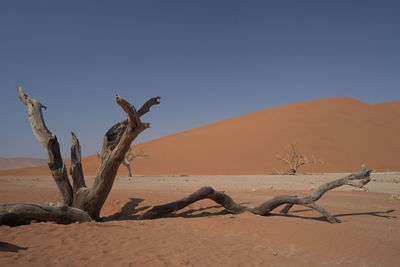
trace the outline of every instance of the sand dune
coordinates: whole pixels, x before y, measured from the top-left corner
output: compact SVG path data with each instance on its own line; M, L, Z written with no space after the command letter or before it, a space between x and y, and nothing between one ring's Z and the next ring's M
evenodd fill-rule
M12 169L30 167L37 166L41 166L47 163L47 160L45 159L17 157L18 158L0 158L0 170Z
M376 105L372 105L350 98L330 98L279 107L245 115L139 145L138 147L151 156L147 158L137 160L136 172L140 173L229 174L253 174L272 173L274 168L283 169L275 155L284 153L284 147L291 142L297 142L300 151L323 160L325 164L304 169L305 171L324 172L340 172L357 171L362 163L379 171L400 170L400 163L398 153L400 146L400 102L385 103Z
M283 148L292 142L296 142L300 151L310 156L323 160L324 164L306 167L300 170L307 172L351 172L358 171L362 163L378 171L400 171L400 163L398 155L400 148L400 101L371 105L352 98L337 97L298 103L257 112L233 118L137 145L136 150L143 150L149 157L137 159L133 167L136 174L257 174L272 173L275 169L282 170L286 168L277 160L276 155L285 153ZM3 175L27 174L48 175L47 166L15 171L2 171ZM97 156L89 156L83 160L85 174L94 175L97 169L98 161ZM121 166L119 174L127 174L125 168Z

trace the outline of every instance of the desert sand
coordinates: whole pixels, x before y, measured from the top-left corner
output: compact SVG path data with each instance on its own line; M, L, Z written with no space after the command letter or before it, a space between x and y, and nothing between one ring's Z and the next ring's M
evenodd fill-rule
M368 104L353 98L343 97L336 97L293 104L265 110L237 117L140 144L134 147L136 151L141 151L148 156L135 159L133 167L135 174L157 175L164 174L197 174L204 175L227 174L233 175L244 174L270 174L276 170L287 170L283 163L277 160L277 155L285 156L285 146L293 142L297 143L300 153L322 160L324 164L306 166L298 171L311 172L357 172L362 164L377 171L385 172L392 171L400 171L400 163L398 153L400 149L400 101L375 104ZM45 166L16 170L0 171L0 175L50 175L49 169ZM95 175L98 167L98 157L94 155L83 159L83 167L85 175ZM119 175L127 175L126 170L122 165ZM151 117L143 119L151 123Z
M398 159L400 124L400 101L372 105L350 98L331 98L301 103L260 111L151 141L135 146L136 151L142 150L147 157L135 159L133 170L137 175L132 178L127 177L125 167L121 166L113 188L102 210L104 221L66 225L39 222L17 227L0 226L0 266L398 266L400 261L400 171L400 163ZM343 177L345 172L358 172L362 163L375 170L366 191L343 187L327 192L318 203L343 222L339 224L329 224L317 212L301 206L295 206L288 215L279 214L279 208L269 216L259 216L248 213L232 215L210 200L199 201L166 218L151 220L137 220L138 216L153 206L177 200L207 185L226 192L237 202L255 206L279 194L309 194L320 184ZM18 202L53 203L61 200L47 166L0 171L0 203ZM284 167L275 157L284 153L284 147L292 142L296 142L301 153L323 160L324 164L303 167L298 173L331 173L293 176L266 175ZM96 155L83 158L84 173L90 186L98 166L98 160Z
M30 167L46 165L47 163L47 159L29 158L25 157L5 158L1 158L0 156L0 170L12 169L21 168L26 168Z
M384 174L373 173L368 192L345 186L326 193L318 203L343 222L339 224L330 224L323 220L317 212L298 205L286 216L279 214L277 209L271 216L259 216L247 213L236 215L228 214L212 201L206 200L195 203L167 218L139 221L134 219L151 206L177 200L205 185L210 185L219 190L223 190L238 202L256 205L278 194L308 194L320 184L345 176L340 174L285 176L274 175L218 176L189 176L183 175L118 177L102 211L105 221L101 223L94 222L66 225L59 225L51 223L33 223L29 225L14 227L0 226L0 266L7 266L397 266L400 261L399 247L400 243L400 173ZM47 176L0 176L0 203L15 202L30 202L43 203L47 201L57 202L61 200L52 178ZM88 183L92 182L94 177L87 177Z

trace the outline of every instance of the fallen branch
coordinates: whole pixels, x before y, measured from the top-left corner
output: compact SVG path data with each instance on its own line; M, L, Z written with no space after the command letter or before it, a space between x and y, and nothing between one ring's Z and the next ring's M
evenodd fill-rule
M265 216L279 206L286 204L280 213L287 213L293 205L302 205L314 209L323 215L329 223L336 223L341 222L323 208L315 203L318 200L327 192L335 188L346 185L362 188L370 181L370 171L363 166L361 173L351 174L339 179L329 182L318 187L312 194L303 196L293 195L283 195L277 196L255 207L244 206L237 203L228 195L221 191L217 191L208 186L201 188L188 196L177 201L162 205L155 206L140 216L139 215L138 220L154 219L163 217L182 209L195 202L205 199L210 199L223 207L229 212L233 214L239 214L247 211L257 215ZM16 225L23 224L24 221L36 220L49 221L65 224L76 222L85 222L93 220L88 213L82 210L65 205L57 206L42 205L30 203L13 203L0 205L0 225Z
M46 221L50 221L62 224L68 224L78 222L88 222L92 220L88 213L84 211L77 208L70 207L64 204L53 206L47 205L43 205L31 203L9 203L7 204L0 205L0 225L6 225L13 226L30 223L31 220Z
M328 191L343 185L348 185L361 188L370 181L370 170L366 170L364 165L360 173L347 175L343 178L324 184L317 188L312 194L303 196L289 195L281 195L273 198L256 207L249 207L238 204L233 201L232 198L223 192L214 190L212 187L204 187L184 198L177 201L162 205L156 206L146 212L137 219L153 219L162 217L175 212L197 201L204 199L210 199L224 207L228 212L236 214L247 211L255 214L264 216L267 215L276 208L284 204L288 205L280 212L287 213L293 205L301 205L309 207L319 212L331 223L336 223L341 222L335 218L324 209L315 203L318 200Z

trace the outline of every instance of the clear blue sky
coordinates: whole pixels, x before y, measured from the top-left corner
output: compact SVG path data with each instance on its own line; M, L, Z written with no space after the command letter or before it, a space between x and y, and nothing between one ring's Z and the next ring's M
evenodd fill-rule
M0 157L28 156L45 158L46 154L31 132L24 105L17 98L16 86L21 85L28 95L36 98L49 107L44 114L49 129L58 136L64 157L69 157L71 130L76 133L81 142L83 155L94 154L100 150L104 133L114 123L126 118L113 99L117 93L138 107L147 99L158 95L162 96L162 103L143 119L153 125L135 142L142 142L243 114L297 102L335 96L349 96L370 103L400 100L400 1L353 1L349 0L313 1L89 1L0 1Z

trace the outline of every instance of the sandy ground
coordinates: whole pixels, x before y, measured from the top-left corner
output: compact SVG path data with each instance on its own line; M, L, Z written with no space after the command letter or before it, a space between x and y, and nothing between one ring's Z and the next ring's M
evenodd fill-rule
M386 174L373 174L367 192L345 187L327 193L318 203L343 222L335 225L327 223L315 211L300 206L296 207L286 216L280 215L277 211L270 216L263 217L247 213L236 215L226 214L222 208L208 200L198 202L167 218L143 221L135 220L136 216L151 206L179 199L205 185L210 185L219 190L223 190L238 202L256 205L278 194L306 194L322 183L342 177L344 174L336 174L292 176L263 175L241 176L152 176L118 177L102 212L106 222L59 225L51 223L34 223L30 225L16 227L0 226L0 266L259 266L398 266L400 259L400 173ZM30 202L43 203L48 200L54 202L60 201L56 187L51 177L39 176L18 177L14 176L1 176L0 181L0 203L13 202ZM88 177L89 184L94 178Z

